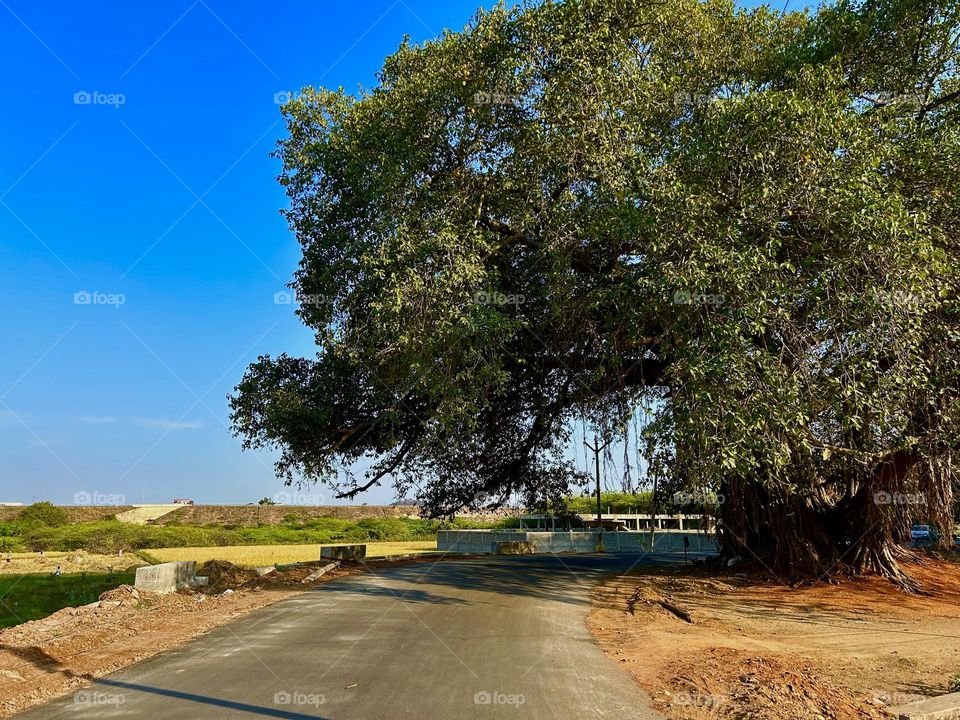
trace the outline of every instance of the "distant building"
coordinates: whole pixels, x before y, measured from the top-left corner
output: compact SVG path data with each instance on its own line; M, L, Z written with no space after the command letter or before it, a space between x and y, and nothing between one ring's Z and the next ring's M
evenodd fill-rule
M714 526L714 517L701 515L658 515L608 512L601 514L601 528L608 530L633 531L668 530L713 532ZM563 519L548 515L524 515L520 517L521 529L537 529L550 530L574 528L597 528L597 517L596 513L579 513L571 519Z

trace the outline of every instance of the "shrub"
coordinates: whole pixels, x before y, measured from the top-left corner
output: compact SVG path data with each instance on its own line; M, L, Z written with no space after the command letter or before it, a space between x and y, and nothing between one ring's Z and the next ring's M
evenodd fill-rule
M167 547L294 544L323 544L347 542L424 540L435 537L437 530L444 528L477 528L490 526L460 519L452 522L403 518L368 518L356 522L337 518L322 517L311 519L302 525L264 525L235 528L212 525L134 525L114 520L93 521L62 526L34 525L27 527L17 524L0 525L0 538L7 532L11 534L11 541L34 550L66 551L85 549L91 552L114 553L118 550L133 551Z
M59 527L68 524L69 521L65 511L49 502L41 501L33 504L23 509L16 518L18 523L25 526L38 526Z

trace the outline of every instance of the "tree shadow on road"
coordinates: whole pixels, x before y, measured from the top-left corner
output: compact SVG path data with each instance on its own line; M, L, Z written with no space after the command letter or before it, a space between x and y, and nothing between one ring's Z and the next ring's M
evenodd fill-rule
M383 597L416 604L469 604L496 603L498 595L519 596L547 601L586 606L590 603L589 590L600 580L613 573L622 572L634 565L676 563L676 558L648 555L571 555L518 556L458 559L454 557L441 558L434 561L372 570L369 574L356 576L356 580L332 582L324 585L318 591L349 595ZM450 594L450 590L474 593L473 599ZM489 594L489 599L477 599L475 593Z

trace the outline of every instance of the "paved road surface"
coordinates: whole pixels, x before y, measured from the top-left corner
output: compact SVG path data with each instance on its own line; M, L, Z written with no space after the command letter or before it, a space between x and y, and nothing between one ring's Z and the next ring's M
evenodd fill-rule
M585 555L496 558L411 564L335 581L253 613L182 646L110 675L80 693L80 703L72 696L18 716L20 720L131 718L182 720L267 717L288 719L375 720L543 719L554 720L605 718L655 720L646 696L623 669L604 656L585 626L590 587L604 575L637 563L670 562L659 557Z

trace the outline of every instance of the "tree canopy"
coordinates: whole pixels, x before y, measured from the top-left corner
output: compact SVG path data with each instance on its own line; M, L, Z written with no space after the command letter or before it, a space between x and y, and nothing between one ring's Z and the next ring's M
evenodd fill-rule
M279 146L289 223L303 249L295 281L299 318L316 332L316 358L262 357L248 369L231 400L234 426L248 447L279 448L278 472L289 480L322 481L350 497L388 478L404 493L413 485L428 514L449 515L482 493L497 501L519 492L532 502L561 496L578 475L563 453L573 423L582 418L613 433L641 406L654 415L645 437L649 466L674 487L723 489L721 540L727 552L755 555L784 573L878 570L896 576L897 545L912 517L949 527L960 416L960 327L957 302L960 201L960 82L957 75L960 4L934 0L843 0L809 13L740 9L730 0L584 0L481 11L467 27L416 47L405 41L384 63L377 88L357 92L308 88L282 108L289 133ZM369 471L344 475L342 470L365 458Z

